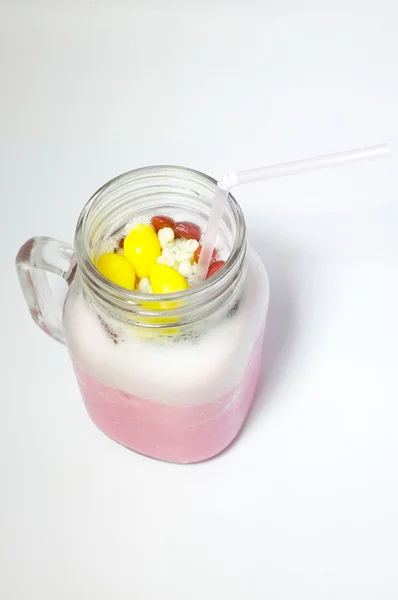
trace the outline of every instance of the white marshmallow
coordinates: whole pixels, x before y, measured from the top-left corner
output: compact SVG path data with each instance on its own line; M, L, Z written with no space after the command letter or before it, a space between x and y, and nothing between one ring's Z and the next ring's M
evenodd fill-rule
M142 278L139 283L138 285L138 289L141 293L145 293L145 294L149 293L153 293L152 287L149 279L147 278Z
M166 227L161 229L158 232L158 237L161 247L162 248L166 248L174 239L174 230L168 227Z
M175 256L175 260L180 263L186 261L191 261L193 257L193 252L185 252L181 250L177 252Z
M174 259L175 254L174 249L167 247L165 248L164 248L162 252L162 256L165 258L172 258Z
M181 261L178 267L178 272L185 277L190 277L192 274L192 266L189 260L185 261Z
M199 246L199 242L196 240L194 239L190 239L185 241L184 251L190 252L194 253L197 249Z
M174 258L161 255L156 260L157 263L172 267L174 266L175 262Z

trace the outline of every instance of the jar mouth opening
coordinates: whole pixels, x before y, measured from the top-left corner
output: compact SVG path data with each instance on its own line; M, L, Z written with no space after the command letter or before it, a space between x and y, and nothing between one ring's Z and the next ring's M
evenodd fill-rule
M233 195L229 193L224 211L229 210L236 224L236 235L230 253L224 264L215 275L196 286L179 292L164 294L145 294L135 290L129 290L116 285L101 274L94 264L90 256L89 240L90 234L90 222L100 203L106 201L104 197L113 186L131 181L144 183L160 175L167 177L179 178L189 184L189 180L197 180L209 191L215 192L218 182L212 177L194 169L171 165L157 165L155 166L143 167L128 171L113 178L100 187L85 204L78 219L75 235L75 248L77 263L83 278L89 287L93 287L97 291L102 290L101 296L109 296L116 299L126 307L134 308L145 303L150 307L151 303L157 304L175 301L187 301L195 299L203 293L210 293L223 282L229 280L239 259L245 252L246 228L242 209Z

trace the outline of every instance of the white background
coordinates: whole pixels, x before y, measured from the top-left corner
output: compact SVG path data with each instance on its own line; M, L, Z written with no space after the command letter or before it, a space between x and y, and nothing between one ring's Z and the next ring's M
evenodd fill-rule
M397 157L240 188L236 194L244 209L251 238L270 274L271 296L261 391L241 437L227 452L209 463L185 467L163 464L134 454L111 442L91 424L81 401L65 348L46 337L32 322L17 283L13 260L20 245L30 236L44 234L71 241L82 203L104 182L125 170L148 164L171 163L193 167L218 177L227 171L378 143L398 141L398 6L396 0L250 0L154 1L88 0L0 0L0 129L1 265L0 524L0 597L9 600L240 599L251 600L398 599L398 317L398 180Z

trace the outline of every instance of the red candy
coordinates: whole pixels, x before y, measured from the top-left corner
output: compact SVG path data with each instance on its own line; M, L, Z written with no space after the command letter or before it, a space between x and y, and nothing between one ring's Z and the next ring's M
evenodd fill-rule
M221 269L225 263L226 262L222 260L218 260L218 261L212 263L210 266L208 270L206 279L210 278L211 277Z
M201 230L199 226L191 222L185 221L176 223L174 227L175 237L177 238L196 239L199 243L201 236Z
M166 216L158 215L153 217L152 217L150 222L152 226L155 230L157 232L161 229L168 227L174 230L175 225L174 220Z
M202 247L203 246L199 246L195 252L194 255L194 260L197 264L199 261L200 255ZM212 254L210 264L211 264L216 261L217 257L217 251L218 250L214 249Z

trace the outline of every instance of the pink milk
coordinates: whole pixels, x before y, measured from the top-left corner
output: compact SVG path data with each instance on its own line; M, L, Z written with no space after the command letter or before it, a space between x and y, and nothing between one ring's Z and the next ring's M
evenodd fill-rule
M201 405L189 406L175 406L152 402L147 399L139 398L109 386L90 375L74 363L75 370L83 398L89 415L98 428L115 441L141 454L166 461L178 463L191 463L206 460L218 454L232 442L242 427L253 401L259 377L263 350L263 331L256 344L244 374L238 386L226 396Z

